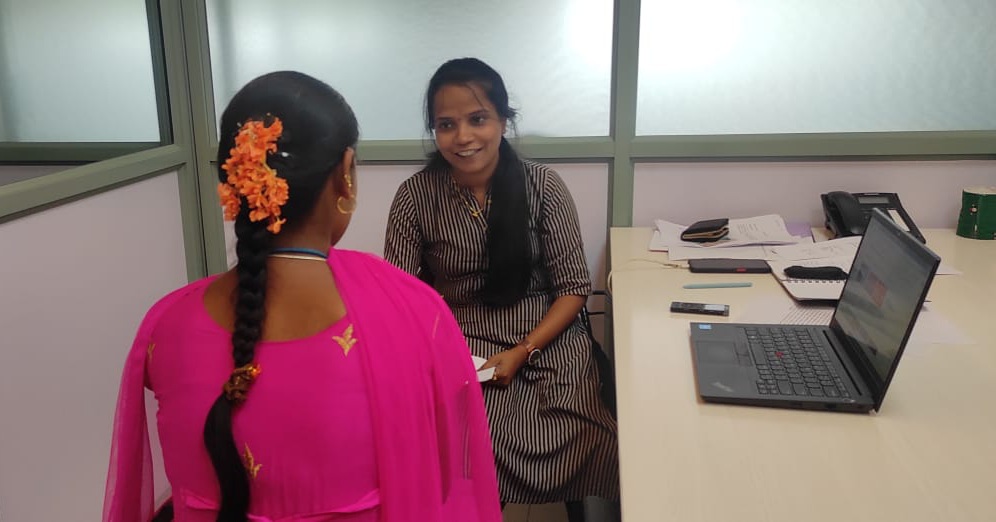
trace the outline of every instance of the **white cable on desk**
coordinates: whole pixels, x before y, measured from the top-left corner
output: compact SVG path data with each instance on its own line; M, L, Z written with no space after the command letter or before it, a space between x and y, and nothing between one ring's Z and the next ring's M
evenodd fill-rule
M631 258L622 263L624 265L638 261L656 264L664 268L671 268L684 269L688 268L687 264L682 264L671 262L667 262L645 258ZM606 294L610 299L612 295L612 275L618 269L614 269L609 271L606 282ZM621 271L628 271L630 270L624 269Z

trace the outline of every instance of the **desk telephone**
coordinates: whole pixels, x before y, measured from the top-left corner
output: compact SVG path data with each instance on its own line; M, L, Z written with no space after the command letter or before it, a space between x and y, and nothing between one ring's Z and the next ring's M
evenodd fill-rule
M821 195L827 227L838 237L862 235L870 219L872 210L877 207L881 209L905 230L922 242L927 242L907 212L903 207L896 193L852 193L841 191L835 191Z

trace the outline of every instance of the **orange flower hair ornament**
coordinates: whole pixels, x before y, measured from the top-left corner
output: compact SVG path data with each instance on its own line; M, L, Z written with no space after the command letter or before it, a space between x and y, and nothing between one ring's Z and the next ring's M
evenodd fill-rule
M227 173L227 181L218 185L218 191L224 210L224 218L230 221L235 220L240 211L243 196L250 210L249 221L256 222L268 219L267 229L274 234L278 234L286 220L281 218L281 208L288 200L288 185L285 179L279 177L276 171L267 165L267 154L277 152L276 143L282 133L282 121L274 116L270 125L266 127L262 121L250 120L242 125L235 139L235 144L221 169Z

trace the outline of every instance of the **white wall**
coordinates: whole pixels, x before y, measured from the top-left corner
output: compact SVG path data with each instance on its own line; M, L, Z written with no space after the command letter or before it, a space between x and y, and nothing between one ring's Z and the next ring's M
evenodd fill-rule
M807 222L815 226L824 224L819 195L832 190L896 192L919 227L955 227L960 208L962 187L996 184L996 161L870 161L865 162L654 163L636 165L634 182L633 226L651 226L656 217L679 223L688 223L712 217L744 217L775 212L792 222Z
M418 165L393 165L391 166L367 166L359 167L357 172L358 206L348 229L338 246L342 248L370 252L382 256L389 209L394 196L401 183L422 167Z
M187 282L181 225L179 194L176 173L170 173L0 224L0 412L0 520L7 522L91 521L100 520L113 417L123 363L140 320L149 306L162 295ZM162 466L157 464L156 491L160 496L166 487Z

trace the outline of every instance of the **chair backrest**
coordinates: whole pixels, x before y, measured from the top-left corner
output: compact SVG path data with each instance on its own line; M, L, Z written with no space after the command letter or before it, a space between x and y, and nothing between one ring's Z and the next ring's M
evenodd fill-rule
M600 395L603 402L610 411L614 418L617 414L616 395L616 384L613 364L594 335L590 317L592 314L584 305L579 314L581 322L592 345L593 357L595 361L601 384ZM594 314L602 314L605 312L597 312Z
M590 316L592 315L587 308L586 304L582 308L579 314L583 326L589 338L593 343L598 344L597 340L595 339L591 322Z

